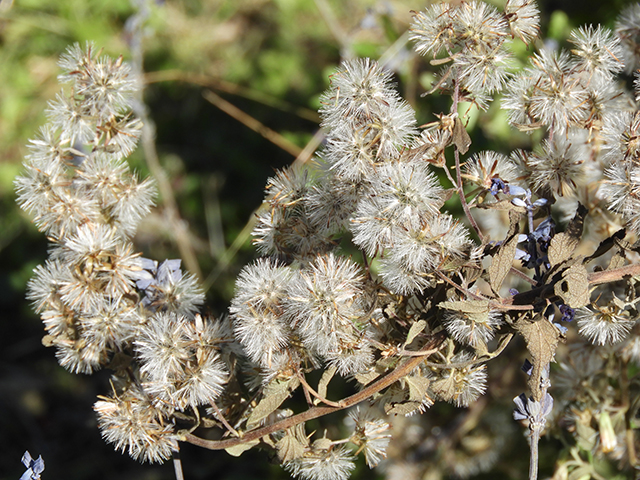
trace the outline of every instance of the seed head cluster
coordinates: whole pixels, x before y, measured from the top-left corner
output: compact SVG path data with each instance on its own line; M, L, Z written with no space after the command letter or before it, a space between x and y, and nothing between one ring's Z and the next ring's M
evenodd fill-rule
M30 143L23 173L15 181L18 203L52 242L47 261L35 269L27 293L45 326L45 344L56 347L58 362L71 372L88 374L107 367L113 370L112 393L94 404L103 438L135 459L160 463L173 455L180 440L206 445L218 440L194 440L201 429L220 428L223 444L251 448L242 438L258 428L262 446L273 449L286 470L302 480L346 480L355 468L355 457L362 452L368 467L389 461L388 472L410 472L409 478L445 478L442 465L462 477L490 470L505 444L494 431L474 432L449 454L427 454L432 444L459 442L439 427L430 426L434 442L416 440L411 447L393 448L391 416L423 413L439 400L465 409L489 388L487 362L501 354L516 334L522 336L533 360L523 367L531 394L516 395L514 419L528 424L532 451L550 418L561 414L586 456L628 461L630 400L613 393L611 368L640 362L637 274L627 272L640 248L640 76L631 94L619 78L637 68L640 37L640 9L627 7L612 31L600 26L584 26L571 33L569 51L543 43L518 72L517 42L533 43L539 33L539 13L534 0L508 0L503 10L477 0L434 3L414 15L409 34L416 52L440 69L431 91L452 97L451 109L419 128L414 108L398 94L392 72L372 59L343 60L320 100L325 142L312 163L280 170L267 180L264 203L258 211L252 237L260 257L239 271L228 315L218 319L199 313L205 298L196 278L181 270L181 260L154 261L137 253L131 241L142 218L154 207L155 188L152 180L139 178L126 163L145 127L130 113L139 83L126 63L103 56L91 45L74 45L62 56L60 81L69 87L47 106L48 122ZM466 130L470 117L461 102L473 109L502 111L510 126L530 134L528 144L512 152L478 151ZM298 391L313 412L357 406L345 423L350 433L342 440L312 437L285 402ZM573 319L582 348L569 350L551 391L556 346L566 338ZM334 401L333 378L356 385L359 393ZM475 409L461 415L462 430L475 428ZM603 287L614 275L621 285ZM602 355L593 349L610 344Z

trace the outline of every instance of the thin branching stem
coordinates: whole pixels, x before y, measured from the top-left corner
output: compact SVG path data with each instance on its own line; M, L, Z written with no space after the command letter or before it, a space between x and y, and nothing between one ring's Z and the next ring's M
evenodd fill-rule
M438 351L446 345L444 342L445 334L436 334L428 344L432 347L421 356L412 357L382 378L367 386L363 390L340 401L340 406L313 407L306 411L271 424L245 433L240 438L221 440L206 440L190 433L179 434L179 439L198 446L212 450L222 450L259 439L265 436L294 426L298 424L348 408L370 398L375 394L388 387L403 377L407 375L430 355Z
M176 446L176 448L173 452L172 458L176 480L184 480L184 476L183 472L181 459L180 454L179 446Z
M456 175L456 184L462 206L466 216L481 242L485 239L475 219L472 215L466 199L463 187L461 172L460 155L459 150L457 145L454 145L454 155ZM454 84L453 103L451 109L452 114L456 115L459 101L459 82L457 70L453 80Z

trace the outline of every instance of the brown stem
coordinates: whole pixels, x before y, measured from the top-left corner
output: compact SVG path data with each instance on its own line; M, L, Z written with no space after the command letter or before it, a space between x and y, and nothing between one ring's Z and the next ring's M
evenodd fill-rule
M343 404L340 402L334 402L323 397L310 386L306 380L303 373L299 372L298 377L305 390L305 394L308 395L309 393L319 400L327 405L340 408ZM308 403L311 404L310 400Z
M258 133L266 139L293 156L297 158L300 154L302 149L275 131L271 129L210 90L203 91L203 97L212 104L242 123L249 128Z
M210 404L212 407L218 418L223 424L227 429L230 432L237 437L240 437L240 434L229 424L220 410L215 403L216 402L211 401Z
M454 144L454 154L456 174L456 179L457 187L462 206L466 216L481 242L483 241L484 237L477 223L471 213L463 189L460 164L460 158L458 146ZM456 71L454 78L454 93L453 98L452 113L456 115L459 99L459 89L458 72Z
M176 445L176 450L173 451L173 456L172 454L173 459L174 471L176 479L177 480L184 480L184 477L182 465L179 448L180 447Z
M457 284L443 274L439 270L435 270L436 275L442 280L449 284L459 291L465 295L470 297L476 300L486 300L485 298L468 290Z
M554 286L556 281L548 284L517 294L510 298L492 302L492 306L505 310L518 309L532 309L534 304L541 299L552 298L555 294ZM596 272L588 274L588 281L590 286L594 286L622 280L627 277L631 277L640 275L640 264L632 264L620 268Z
M190 433L179 434L179 440L212 450L220 450L229 448L258 439L275 432L289 428L306 421L321 417L357 404L369 398L376 393L391 385L408 374L431 354L439 350L444 344L445 334L437 334L430 343L431 349L425 351L424 355L411 358L379 380L366 387L361 391L342 400L339 406L314 407L304 412L263 427L244 433L242 438L237 438L221 440L206 440Z

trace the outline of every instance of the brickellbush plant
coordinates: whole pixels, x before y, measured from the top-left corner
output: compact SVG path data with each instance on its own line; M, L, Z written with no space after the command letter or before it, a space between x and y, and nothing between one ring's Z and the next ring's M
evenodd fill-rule
M449 474L464 477L492 469L506 441L510 426L459 433L459 439L432 437L440 446L425 455L426 443L398 435L392 440L390 425L394 417L427 418L435 401L471 408L487 391L487 366L520 336L527 350L528 391L516 397L513 417L527 428L530 444L530 480L538 477L538 441L545 430L564 431L564 451L559 453L554 478L603 478L613 467L624 475L637 467L638 366L640 362L638 302L640 211L640 140L639 81L634 94L626 90L625 80L640 63L640 5L622 11L614 31L595 25L573 31L570 51L555 49L538 40L539 12L533 0L508 0L503 11L476 0L434 4L415 14L410 34L415 50L440 71L430 93L451 96L450 108L429 125L417 126L415 111L396 91L391 73L371 59L346 59L333 75L320 111L327 140L312 165L281 170L267 182L265 202L253 232L260 258L240 271L228 315L216 318L201 312L204 296L194 277L181 271L180 260L153 261L138 254L131 241L140 220L154 205L155 183L132 174L125 159L136 146L143 125L130 113L138 82L125 62L103 57L91 44L72 46L59 60L68 88L49 104L48 123L30 144L23 174L15 180L19 203L51 241L50 257L30 281L28 296L45 324L45 344L55 347L59 363L73 373L91 373L104 367L114 371L109 389L94 405L104 439L141 461L160 462L173 457L181 441L237 455L255 446L271 449L291 476L307 480L342 480L348 478L360 453L370 468L380 464L388 478L439 478ZM471 109L488 110L495 100L506 113L512 128L545 134L533 151L475 151L465 127ZM351 430L341 439L309 434L304 422L343 410ZM518 70L512 50L516 41L536 45L528 65ZM332 400L331 380L344 377L353 387L352 395ZM296 391L302 392L309 408L295 413L286 401ZM462 216L444 212L445 201L458 198ZM566 360L554 366L558 344L569 343ZM391 441L399 446L386 456Z

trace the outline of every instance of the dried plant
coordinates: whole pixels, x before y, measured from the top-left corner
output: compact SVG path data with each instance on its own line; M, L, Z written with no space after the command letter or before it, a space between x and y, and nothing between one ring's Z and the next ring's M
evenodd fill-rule
M393 452L383 466L389 478L440 478L448 474L466 477L492 468L511 428L487 404L487 363L499 357L517 336L524 338L529 359L524 366L529 392L516 396L513 417L528 427L531 453L529 479L538 477L538 443L545 430L563 436L568 455L560 455L553 479L603 477L599 470L605 461L626 473L638 467L636 425L639 404L636 373L640 360L638 313L640 206L639 91L628 93L620 76L639 67L640 6L623 11L614 32L600 26L580 28L571 35L571 51L541 47L520 72L513 65L513 42L534 42L538 34L538 10L533 0L508 0L503 11L476 0L434 4L415 14L410 35L417 51L441 69L432 91L451 96L451 108L430 125L418 127L413 108L396 92L391 73L369 58L345 61L333 75L320 109L327 141L312 166L283 169L267 182L265 202L253 233L261 257L241 271L228 315L216 319L198 312L205 299L194 277L181 272L180 260L152 261L137 254L130 240L141 218L153 207L154 183L132 174L124 160L135 147L142 125L130 112L137 81L125 62L104 57L91 45L71 47L61 58L61 81L71 85L48 107L49 122L31 143L23 174L16 180L18 202L51 241L50 259L36 270L27 294L46 326L45 344L56 347L59 363L73 373L90 373L105 367L113 371L110 393L94 405L103 438L134 458L155 463L169 459L183 441L236 455L256 445L271 449L291 476L307 480L342 480L348 478L360 453L372 468ZM512 126L525 132L542 131L544 139L534 151L475 152L465 126L469 109L487 110L496 97ZM391 437L390 418L425 413L437 400L451 403L499 428L463 427L448 436L433 435L430 455L425 441ZM347 409L351 432L338 439L308 435L304 422ZM339 375L356 387L350 396L333 400L330 382ZM294 413L285 402L296 391L302 391L309 408ZM443 210L446 200L457 197L465 214L459 218ZM569 341L569 353L556 365L558 344ZM489 238L495 224L504 226L498 240ZM556 232L556 219L568 220L563 232ZM322 373L318 385L311 385L312 372ZM347 241L358 257L347 256Z

